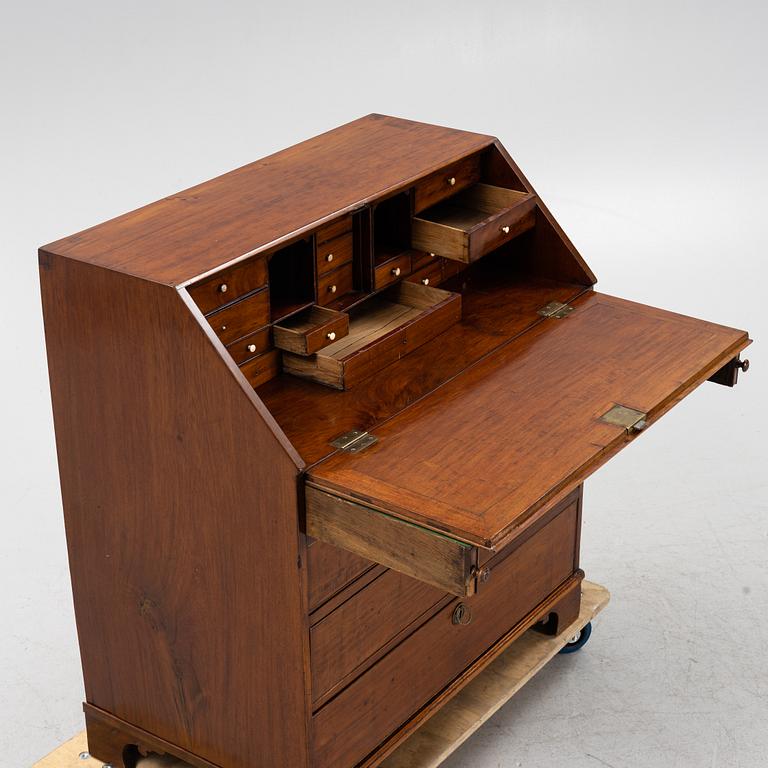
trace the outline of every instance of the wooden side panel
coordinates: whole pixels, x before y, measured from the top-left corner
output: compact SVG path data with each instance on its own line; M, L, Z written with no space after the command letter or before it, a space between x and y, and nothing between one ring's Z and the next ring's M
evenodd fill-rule
M264 765L307 765L304 662L306 622L299 572L296 465L262 418L252 391L239 381L232 361L223 359L175 290L41 252L41 282L60 473L75 606L88 703L215 764L232 768L251 768L255 753Z

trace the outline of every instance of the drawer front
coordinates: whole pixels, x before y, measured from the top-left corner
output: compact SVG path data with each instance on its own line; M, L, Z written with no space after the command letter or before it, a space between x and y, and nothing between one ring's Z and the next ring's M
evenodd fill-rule
M353 676L363 670L374 654L402 633L416 620L446 597L443 591L389 569L370 584L312 627L310 634L313 702L326 698Z
M493 217L485 226L477 228L470 233L468 239L468 250L469 262L474 261L535 226L536 216L536 201L533 197Z
M454 163L423 179L416 184L415 191L415 213L422 211L463 189L479 181L481 173L481 159L479 155L474 155Z
M269 291L265 289L255 294L226 307L208 316L211 326L224 344L229 345L241 338L261 328L269 323Z
M578 504L573 503L509 554L502 553L500 562L492 569L490 579L474 597L451 602L316 713L313 719L315 767L326 768L355 765L513 628L575 572L578 525ZM456 613L461 603L461 617Z
M351 232L318 245L316 250L317 260L317 271L318 275L324 274L352 261L353 255L353 237Z
M404 253L375 267L374 278L374 289L380 289L397 281L408 275L411 270L411 258L410 253Z
M345 215L326 224L319 228L316 233L316 242L320 244L337 237L345 233L352 231L352 215Z
M232 344L228 345L227 349L234 360L239 365L262 353L266 352L270 347L270 331L269 327L265 327L240 339Z
M410 282L419 283L426 286L437 286L442 280L442 266L439 260L437 259L413 273L406 279Z
M468 264L452 259L445 259L441 259L442 276L442 280L446 280L458 274L462 271L467 268Z
M222 271L189 288L189 293L202 312L206 314L234 301L242 296L266 285L268 281L268 277L266 261L261 255L246 260L228 269Z
M268 381L276 376L280 370L280 352L277 350L273 350L255 358L240 366L240 369L254 388Z
M343 549L314 539L309 545L307 551L308 591L308 603L310 612L314 610L368 570L376 565L372 561Z
M353 266L351 262L341 267L318 277L318 304L323 306L328 305L353 289Z
M439 257L433 253L417 251L413 251L411 257L411 267L414 272L434 262L439 261Z

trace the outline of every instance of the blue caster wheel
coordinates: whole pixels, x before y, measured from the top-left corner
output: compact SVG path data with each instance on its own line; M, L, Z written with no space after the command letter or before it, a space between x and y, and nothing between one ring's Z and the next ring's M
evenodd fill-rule
M561 654L568 654L577 652L587 643L591 635L592 629L591 621L585 625L579 632L577 632L559 652Z

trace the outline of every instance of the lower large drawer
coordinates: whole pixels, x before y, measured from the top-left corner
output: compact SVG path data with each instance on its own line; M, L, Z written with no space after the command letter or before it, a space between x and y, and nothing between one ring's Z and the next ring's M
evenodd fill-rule
M509 553L503 552L490 563L491 577L473 597L452 601L317 712L313 719L313 768L352 768L499 640L560 585L575 572L578 562L579 501L574 500L544 526Z

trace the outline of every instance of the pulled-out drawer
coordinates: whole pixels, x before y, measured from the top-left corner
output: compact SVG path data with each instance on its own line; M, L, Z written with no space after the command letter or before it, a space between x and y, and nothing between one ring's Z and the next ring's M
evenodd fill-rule
M438 694L488 650L501 641L526 618L531 623L538 618L537 608L577 571L579 503L573 500L543 526L517 546L501 553L491 563L491 576L474 597L448 603L356 680L318 710L313 719L315 768L345 768L355 765L402 725L432 698ZM368 628L383 633L374 638L355 636L355 642L374 646L376 639L382 640L388 632L370 623ZM368 614L376 613L374 608L385 609L371 591ZM376 581L356 596L363 602Z
M314 305L273 325L274 345L278 348L304 356L310 355L346 336L349 328L349 318L347 314L335 311L324 307Z
M536 196L529 193L478 183L414 217L412 221L411 238L412 247L464 262L474 261L535 225Z
M310 356L285 353L282 366L286 372L339 389L347 389L432 339L461 318L461 295L413 283L399 282L351 309L348 335Z
M256 256L248 259L215 274L188 289L190 295L202 312L206 314L266 285L268 280L266 259L262 256Z

